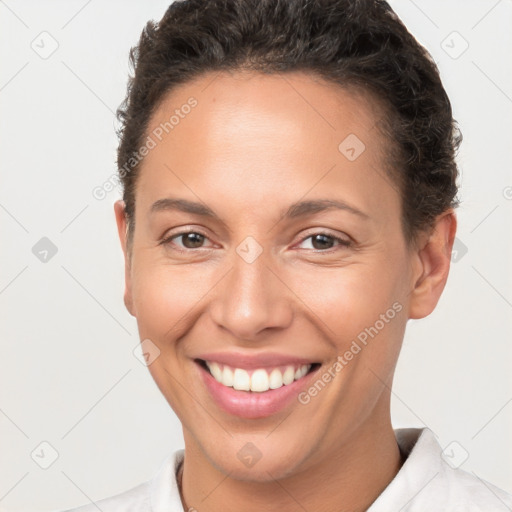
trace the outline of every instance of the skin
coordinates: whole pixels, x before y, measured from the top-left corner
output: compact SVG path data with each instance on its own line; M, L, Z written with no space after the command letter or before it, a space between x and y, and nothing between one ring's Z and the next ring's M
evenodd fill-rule
M375 125L382 114L376 102L364 94L339 88L301 72L279 75L236 72L204 75L170 92L153 115L148 134L193 95L199 103L144 159L136 188L135 228L132 251L128 251L123 201L115 202L115 213L125 260L126 278L125 305L137 321L141 340L149 338L162 351L148 370L182 423L185 445L182 498L186 510L192 506L198 511L316 511L366 510L391 481L403 464L390 421L390 388L407 321L428 316L436 306L447 279L457 220L451 209L438 216L433 230L419 235L417 245L406 245L400 219L401 203L397 187L385 172L387 141ZM365 328L371 326L397 301L403 308L306 406L297 401L280 413L257 419L242 419L223 412L214 404L200 380L194 358L203 352L236 351L249 354L275 352L299 356L323 363L318 375L324 374ZM280 215L295 201L323 198L342 200L366 214L367 218L334 209L283 220ZM201 202L213 210L223 222L190 213L167 211L149 214L154 201L169 196ZM352 132L367 146L357 159L350 162L337 147ZM235 250L247 236L252 236L264 250L254 262L248 264ZM236 453L249 441L263 454L260 460L250 468L241 463ZM196 243L180 236L163 246L159 241L188 228L207 237ZM348 248L333 240L312 235L324 232L353 242Z

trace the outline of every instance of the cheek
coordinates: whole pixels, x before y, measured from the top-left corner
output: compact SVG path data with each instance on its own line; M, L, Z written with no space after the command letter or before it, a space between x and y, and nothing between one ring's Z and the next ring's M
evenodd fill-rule
M391 308L395 302L402 304L404 297L402 280L400 275L394 275L373 265L358 263L343 268L329 269L324 269L300 272L300 280L297 276L288 278L294 283L293 289L306 307L314 312L327 328L328 336L339 341L341 349L350 340L356 338L364 329L373 325L379 320L381 315L394 318L401 316L395 314L399 307ZM392 325L390 320L385 327Z
M332 351L333 359L341 357L341 361L343 378L336 385L349 388L353 391L342 399L347 407L355 398L357 403L361 396L378 398L382 390L382 382L388 382L393 372L400 350L407 320L405 302L407 291L406 282L401 272L399 263L404 255L396 254L394 266L385 266L384 261L389 257L375 257L372 262L358 262L343 268L325 269L301 273L300 279L294 279L296 293L320 321L314 320L325 335ZM360 407L354 402L353 407Z
M142 261L132 285L133 299L137 314L137 320L141 337L154 338L161 341L178 337L182 325L190 321L190 316L194 314L195 307L200 307L201 299L205 294L205 283L198 277L199 267L195 270L187 269L183 266L174 266L158 264L144 264Z
M183 360L180 354L184 346L180 340L194 322L207 290L198 267L193 270L184 266L173 266L149 261L144 263L139 258L139 267L132 284L133 299L137 314L137 321L140 339L150 339L160 350L159 356L148 367L149 372L162 393L172 408L186 424L187 411L194 408L190 406L190 389L184 388Z

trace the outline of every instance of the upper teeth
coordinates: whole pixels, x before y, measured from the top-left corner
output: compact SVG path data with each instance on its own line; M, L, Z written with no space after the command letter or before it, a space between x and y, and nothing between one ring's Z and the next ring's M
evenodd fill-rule
M227 365L220 366L217 362L204 361L216 381L228 387L232 387L237 390L260 392L264 392L270 389L277 389L284 385L288 385L304 376L311 368L312 364L303 365L296 368L292 365L286 366L283 372L278 368L271 369L270 373L265 369L260 369L254 370L251 375L247 370L238 368L233 368Z

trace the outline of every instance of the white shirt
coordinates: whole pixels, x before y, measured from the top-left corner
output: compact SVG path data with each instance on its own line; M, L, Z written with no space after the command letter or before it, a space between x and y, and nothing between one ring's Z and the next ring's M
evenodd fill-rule
M432 431L427 428L403 428L394 430L399 448L407 458L395 477L366 512L512 512L512 495L483 480L478 477L459 468L455 468L442 457L442 450ZM184 449L173 452L167 457L156 475L152 479L118 495L63 512L108 512L184 512L179 493L176 476L177 470L184 457ZM454 458L454 451L447 450L448 455Z

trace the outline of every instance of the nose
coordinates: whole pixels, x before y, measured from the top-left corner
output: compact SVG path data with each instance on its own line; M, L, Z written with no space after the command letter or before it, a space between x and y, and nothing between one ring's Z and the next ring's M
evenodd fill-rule
M254 342L261 338L263 332L267 330L287 328L293 319L293 294L267 257L264 252L254 261L248 262L235 253L232 268L216 287L216 295L210 306L211 316L216 325L228 331L234 339L249 342Z

